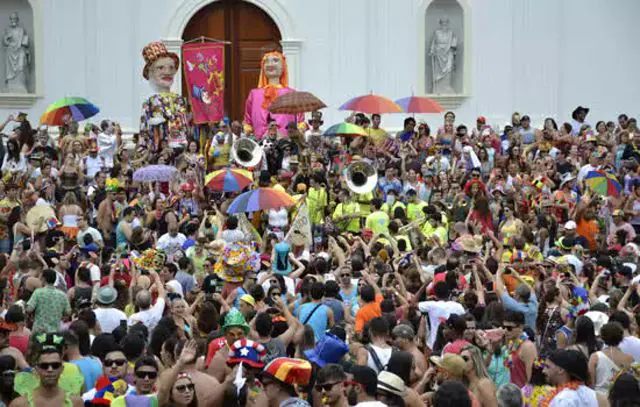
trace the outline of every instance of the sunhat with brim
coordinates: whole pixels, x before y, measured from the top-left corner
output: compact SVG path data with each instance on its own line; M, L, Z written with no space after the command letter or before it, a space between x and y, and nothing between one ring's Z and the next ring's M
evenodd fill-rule
M321 368L330 363L338 363L347 352L349 349L345 342L341 340L333 334L327 333L319 343L312 349L304 351L304 354L308 360L316 364Z
M406 396L406 386L404 382L400 377L395 374L388 371L383 371L379 373L378 378L377 390L382 391L396 395L402 397Z
M244 317L237 309L233 308L226 314L222 328L223 332L230 328L234 327L238 327L244 329L245 335L249 333L250 328L246 321L245 317Z
M116 301L118 294L115 288L109 286L105 286L98 289L97 301L99 304L106 305L110 305Z

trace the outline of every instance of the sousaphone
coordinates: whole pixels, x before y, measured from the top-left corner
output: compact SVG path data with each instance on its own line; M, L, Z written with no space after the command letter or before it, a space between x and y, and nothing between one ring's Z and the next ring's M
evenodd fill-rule
M377 171L374 166L364 161L358 161L348 166L346 172L346 180L347 186L352 192L360 194L371 192L376 187L378 179Z
M262 149L254 140L247 138L240 138L233 144L231 151L231 158L241 166L249 168L256 167L262 158Z

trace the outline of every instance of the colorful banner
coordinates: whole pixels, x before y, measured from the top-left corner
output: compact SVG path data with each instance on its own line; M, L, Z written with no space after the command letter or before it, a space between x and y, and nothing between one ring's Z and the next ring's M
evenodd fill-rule
M201 124L220 121L224 116L224 43L208 43L190 43L182 46L182 56L185 80L188 88L189 98L193 113L193 120L195 124Z
M293 245L299 245L303 242L306 247L312 247L313 239L309 217L309 211L306 202L304 202L299 206L297 215L292 222L289 230L284 240Z

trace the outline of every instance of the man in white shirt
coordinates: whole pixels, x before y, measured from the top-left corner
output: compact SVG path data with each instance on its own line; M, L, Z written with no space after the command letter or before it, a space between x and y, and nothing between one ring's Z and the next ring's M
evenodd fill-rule
M99 151L99 158L104 162L104 166L108 168L113 168L113 158L116 152L118 143L118 138L116 134L119 129L111 120L103 120L101 123L101 128L102 132L98 134L97 138Z
M128 326L131 326L140 323L144 324L151 333L162 317L166 303L165 300L165 290L161 280L156 271L150 271L150 277L152 278L158 294L157 302L151 307L152 299L151 293L147 290L142 290L137 293L135 300L135 302L140 311L132 315L128 320Z
M157 248L164 251L168 256L172 256L175 252L182 248L182 246L187 239L186 236L178 231L178 225L174 223L168 224L168 232L163 235L158 239L157 244Z
M427 346L432 349L436 339L438 328L442 320L446 321L451 314L456 314L461 315L465 313L463 306L457 302L449 300L450 294L450 290L446 282L440 281L434 285L434 291L438 301L426 301L418 303L418 308L421 313L426 313L429 315L430 327L429 337L427 339Z
M96 318L100 325L103 333L112 333L121 323L121 321L127 321L127 317L125 313L111 305L117 300L117 291L112 286L105 286L98 289L97 302L97 307L94 311Z
M548 405L551 407L568 406L597 407L599 404L598 396L596 392L585 385L589 377L588 360L581 351L573 350L560 349L551 353L547 358L543 371L549 383L558 387L566 385L572 382L577 382L577 387L569 387L562 389L556 394L553 397Z
M609 317L609 322L617 322L621 324L624 330L624 337L622 341L619 345L620 351L633 357L635 363L640 362L640 339L637 337L630 334L630 317L623 311L616 311Z
M78 223L79 231L77 237L77 244L79 248L85 248L84 237L86 234L91 235L94 243L98 245L100 248L104 247L104 243L102 235L98 230L94 228L89 226L88 221L86 215L83 215L78 218Z
M103 165L103 159L98 156L98 149L96 145L92 145L89 150L89 155L84 159L84 163L86 171L87 178L93 179L98 172L102 169Z

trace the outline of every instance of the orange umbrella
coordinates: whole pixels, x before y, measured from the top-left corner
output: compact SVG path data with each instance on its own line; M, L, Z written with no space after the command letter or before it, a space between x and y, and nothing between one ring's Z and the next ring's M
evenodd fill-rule
M399 113L403 112L402 108L390 99L380 95L368 94L351 99L340 106L339 110L348 110L372 114L375 113L381 114L382 113Z

